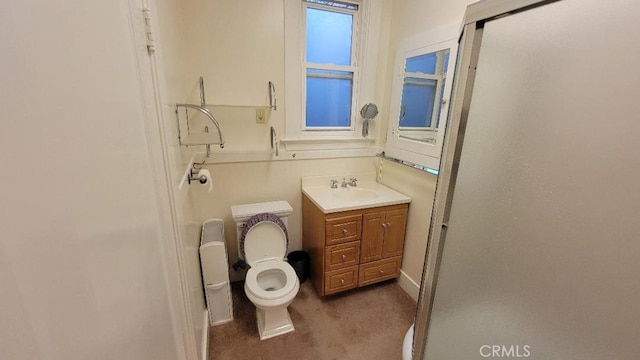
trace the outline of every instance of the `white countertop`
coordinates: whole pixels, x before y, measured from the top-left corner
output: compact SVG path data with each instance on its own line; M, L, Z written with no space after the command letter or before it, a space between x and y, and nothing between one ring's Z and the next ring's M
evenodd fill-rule
M369 176L361 176L358 181L356 187L347 186L346 188L341 187L341 184L343 176L325 177L328 179L334 178L339 179L337 189L331 189L329 180L321 181L302 181L302 192L316 205L325 213L330 213L384 206L408 203L412 200L408 196L389 188L377 182ZM348 181L351 177L346 177Z

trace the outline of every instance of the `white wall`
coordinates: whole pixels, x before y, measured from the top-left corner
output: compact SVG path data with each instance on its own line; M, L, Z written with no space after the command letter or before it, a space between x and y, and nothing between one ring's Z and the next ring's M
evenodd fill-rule
M148 141L127 1L90 2L53 0L32 2L4 1L0 7L0 52L2 56L0 71L0 99L3 119L0 134L0 200L0 282L3 286L0 301L0 359L168 359L185 358L178 351L171 315L159 211Z
M437 0L401 0L399 1L394 1L394 11L397 11L397 15L402 19L399 24L399 34L400 38L410 37L430 29L434 29L454 23L461 23L463 15L467 5L476 1L472 0L450 0L445 2Z
M381 182L385 185L397 190L413 198L409 208L402 265L400 283L403 289L417 301L419 289L427 246L428 233L432 208L435 192L436 176L428 173L386 160L382 160Z
M183 25L186 46L185 59L186 64L185 73L190 100L199 103L197 83L199 77L204 76L207 104L262 106L269 105L268 82L272 81L276 86L278 110L267 110L267 124L255 124L255 108L211 107L220 123L227 141L224 150L212 147L214 154L270 152L270 126L274 127L280 138L285 138L285 69L284 0L265 0L252 2L228 0L193 0L183 2ZM380 48L377 72L384 75L387 67L388 22L383 23L384 28L380 33ZM373 124L369 132L377 138L376 146L383 142L385 117L382 112ZM377 82L374 101L380 105L383 101L386 77L377 75ZM383 0L383 10L391 9L391 0ZM196 128L201 131L203 123Z
M185 77L191 101L200 104L197 82L199 77L204 76L206 100L208 104L263 106L269 105L268 82L273 81L277 91L278 111L268 111L268 122L264 124L255 124L255 108L211 108L223 129L226 140L225 150L213 146L212 151L225 153L236 152L269 151L269 127L274 126L280 136L284 136L284 108L286 104L284 96L284 27L283 0L252 1L250 5L245 1L221 0L193 0L183 2L183 26L186 47L185 58ZM203 131L199 125L196 131Z

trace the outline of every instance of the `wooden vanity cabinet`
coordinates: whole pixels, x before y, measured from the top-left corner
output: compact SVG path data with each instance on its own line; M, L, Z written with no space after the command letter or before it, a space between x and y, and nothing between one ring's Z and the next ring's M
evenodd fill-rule
M303 193L303 249L310 254L311 264L309 277L318 294L324 296L398 277L400 273L408 206L408 204L403 204L325 214Z

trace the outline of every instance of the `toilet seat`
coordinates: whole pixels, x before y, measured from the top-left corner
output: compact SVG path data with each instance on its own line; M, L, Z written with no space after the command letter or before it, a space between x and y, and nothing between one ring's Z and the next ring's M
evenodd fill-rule
M294 269L285 261L273 259L259 263L249 269L246 275L245 284L245 289L251 292L252 295L260 299L267 300L273 300L283 298L288 294L295 290L298 279ZM258 281L258 277L263 271L276 270L282 271L286 278L284 286L277 290L269 291L263 290Z

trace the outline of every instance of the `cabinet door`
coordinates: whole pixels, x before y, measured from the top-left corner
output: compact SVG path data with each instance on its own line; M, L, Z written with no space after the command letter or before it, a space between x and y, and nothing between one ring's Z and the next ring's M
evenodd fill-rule
M362 220L363 223L362 228L361 250L360 257L360 262L362 263L382 259L383 245L385 233L385 216L386 212L381 211L379 212L372 212L364 214Z
M407 217L407 209L390 210L385 213L384 225L380 225L383 229L384 233L384 239L382 251L382 257L384 258L402 255Z

